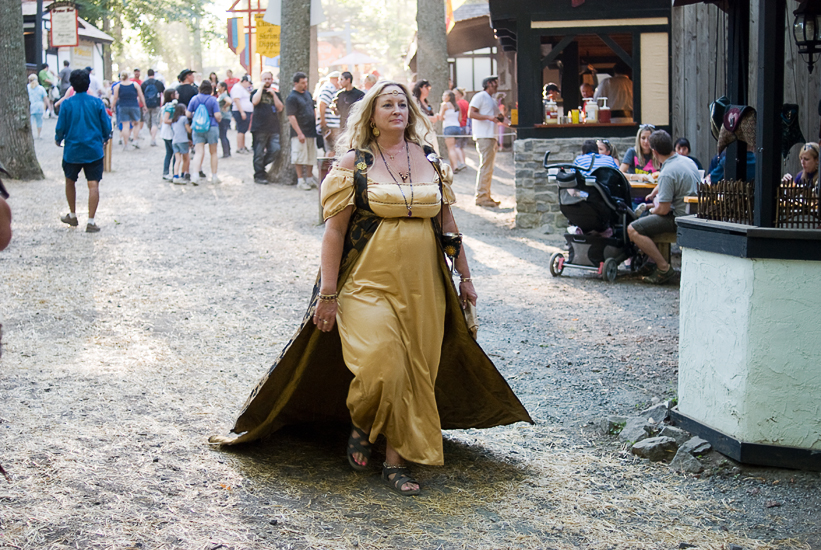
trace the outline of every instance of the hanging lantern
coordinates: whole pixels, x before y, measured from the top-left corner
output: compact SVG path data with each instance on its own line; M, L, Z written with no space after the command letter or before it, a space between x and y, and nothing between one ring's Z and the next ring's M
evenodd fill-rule
M793 34L800 54L807 56L807 61L810 73L812 73L815 60L815 55L821 51L821 17L819 17L819 6L812 0L803 0L798 9L794 12L795 18L793 26Z

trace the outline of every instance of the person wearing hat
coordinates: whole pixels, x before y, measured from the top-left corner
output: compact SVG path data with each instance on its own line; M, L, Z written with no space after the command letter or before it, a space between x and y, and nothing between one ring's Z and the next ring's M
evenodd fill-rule
M194 71L186 68L179 73L178 80L180 84L177 86L178 98L178 103L187 107L191 99L199 93L198 87L193 84L194 80Z
M328 76L328 83L321 88L318 96L317 123L323 137L326 151L329 156L333 154L336 140L340 132L340 119L339 115L333 112L331 108L335 95L340 88L339 84L339 80L341 73L337 71L332 71Z
M496 125L506 125L504 117L500 112L497 103L492 96L498 91L498 76L492 75L482 79L483 91L476 93L470 102L468 116L473 120L472 127L473 137L479 157L479 169L477 175L475 194L475 205L486 207L497 207L500 203L492 199L490 192L497 146Z

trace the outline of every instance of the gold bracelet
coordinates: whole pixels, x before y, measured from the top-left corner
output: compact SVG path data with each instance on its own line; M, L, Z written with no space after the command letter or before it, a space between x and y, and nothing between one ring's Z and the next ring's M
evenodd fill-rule
M331 295L326 295L319 293L318 296L319 301L324 302L333 302L337 300L338 294L339 293L329 294Z
M472 282L472 278L468 277L467 278L463 277L460 277L460 283L465 283Z

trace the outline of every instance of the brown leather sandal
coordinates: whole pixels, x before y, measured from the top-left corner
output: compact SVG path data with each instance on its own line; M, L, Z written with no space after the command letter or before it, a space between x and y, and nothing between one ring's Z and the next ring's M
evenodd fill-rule
M419 484L411 475L409 468L404 465L389 465L386 461L383 465L382 477L384 481L390 489L404 496L411 496L420 494L421 490L420 488L404 490L401 488L407 483Z

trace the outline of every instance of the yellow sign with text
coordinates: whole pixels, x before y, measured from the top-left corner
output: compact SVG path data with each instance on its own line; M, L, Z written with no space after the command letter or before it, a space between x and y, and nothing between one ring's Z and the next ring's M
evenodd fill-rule
M256 34L256 53L266 57L272 58L280 55L280 26L268 23L263 20L264 14L255 14Z

